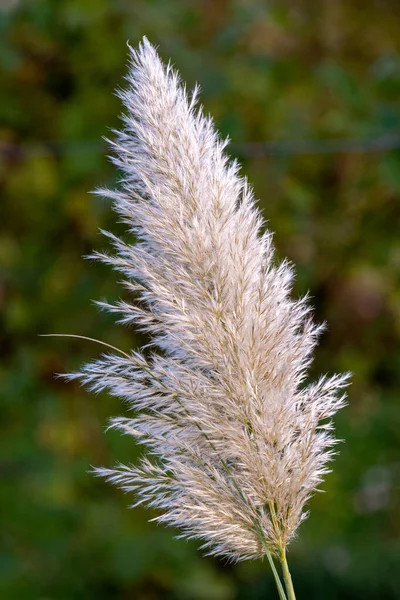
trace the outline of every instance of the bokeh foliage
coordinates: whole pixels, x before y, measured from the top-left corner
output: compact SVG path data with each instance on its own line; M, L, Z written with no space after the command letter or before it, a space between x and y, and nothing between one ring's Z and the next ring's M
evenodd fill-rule
M124 494L87 474L88 466L134 461L140 452L130 439L103 432L109 416L125 411L114 398L89 396L77 386L54 379L54 373L70 371L100 351L99 347L70 339L37 338L37 333L70 332L99 338L125 349L139 345L140 338L97 311L89 301L104 296L111 300L121 294L115 274L81 259L83 255L106 246L97 228L123 232L106 202L87 193L98 185L113 185L118 177L107 161L101 137L118 124L120 104L112 91L122 83L126 59L126 39L135 45L145 33L178 67L191 86L198 79L203 90L202 99L223 134L232 137L232 153L241 160L275 236L279 254L295 261L297 268L296 294L310 290L318 319L330 324L315 358L314 372L353 370L349 405L337 419L338 436L346 440L324 489L310 504L312 513L291 548L290 560L299 599L392 599L400 597L400 285L400 8L397 0L320 0L263 1L257 0L2 0L0 7L0 181L2 216L0 223L1 449L2 454L0 596L12 600L131 599L219 600L276 598L266 563L250 563L234 566L199 556L195 545L173 540L174 532L146 522L152 515L143 510L128 511ZM380 139L381 148L343 142L352 139ZM262 141L285 141L280 145L263 147Z

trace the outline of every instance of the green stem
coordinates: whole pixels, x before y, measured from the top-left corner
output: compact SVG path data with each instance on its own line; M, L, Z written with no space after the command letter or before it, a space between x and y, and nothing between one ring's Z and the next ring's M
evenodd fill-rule
M287 595L287 600L296 600L294 589L290 572L288 566L285 549L283 550L280 558L282 569Z
M267 548L265 547L266 554L274 576L279 595L280 599L283 600L288 600L284 590L278 573L275 566L272 555L271 554Z

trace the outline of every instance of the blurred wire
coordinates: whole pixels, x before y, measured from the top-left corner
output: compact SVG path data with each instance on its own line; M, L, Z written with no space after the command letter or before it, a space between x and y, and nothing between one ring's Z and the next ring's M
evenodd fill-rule
M372 138L344 138L289 140L253 142L243 143L230 143L230 149L236 154L243 157L281 156L316 154L365 153L384 152L400 148L400 133L385 134ZM66 141L58 140L16 144L0 141L0 157L7 159L21 159L25 157L39 157L51 155L60 156L70 156L90 154L100 154L106 151L106 145L103 141L89 140Z
M367 138L363 139L351 138L313 139L272 141L262 142L253 142L242 144L232 144L232 149L240 155L249 157L281 155L281 156L290 155L321 154L360 153L383 152L395 149L400 147L400 134L385 134L372 138Z

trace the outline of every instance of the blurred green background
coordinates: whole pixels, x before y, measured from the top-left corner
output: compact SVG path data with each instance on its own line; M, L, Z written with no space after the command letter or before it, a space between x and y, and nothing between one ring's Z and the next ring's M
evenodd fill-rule
M275 2L256 0L0 0L0 179L1 201L0 239L1 383L1 515L0 598L16 600L125 599L221 600L278 598L266 563L257 562L233 565L200 556L195 544L174 540L174 532L147 522L152 514L140 509L128 510L128 497L88 473L90 466L133 461L140 453L131 440L104 430L109 417L126 411L115 398L89 395L77 386L54 379L54 373L70 371L99 353L99 347L79 340L36 337L38 333L63 332L93 336L128 350L141 342L135 334L114 324L111 317L97 312L90 300L121 295L116 274L81 257L106 245L97 228L123 233L107 202L87 193L98 185L114 185L118 176L107 160L101 136L117 125L121 104L113 94L125 71L128 38L134 46L145 33L159 47L163 58L171 58L189 84L201 83L202 100L223 134L232 138L231 153L241 161L273 231L280 256L287 256L297 264L296 295L311 290L317 318L330 324L316 355L313 373L353 370L348 407L336 418L338 436L346 440L323 489L310 503L311 515L290 548L289 558L299 599L400 599L400 75L400 5L398 0L298 0Z

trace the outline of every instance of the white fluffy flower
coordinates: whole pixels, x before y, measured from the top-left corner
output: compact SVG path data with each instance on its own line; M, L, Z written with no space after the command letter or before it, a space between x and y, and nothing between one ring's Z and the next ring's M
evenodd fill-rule
M126 490L133 490L137 501L161 510L157 520L180 528L184 537L203 539L203 549L237 560L271 554L280 557L305 515L304 506L325 475L335 442L330 419L343 404L347 375L320 378L319 382L306 386L305 377L321 327L312 323L308 301L291 299L292 270L287 262L275 262L270 232L261 234L262 222L246 179L239 175L237 163L229 161L212 122L196 105L197 89L189 98L174 69L162 64L153 46L145 39L132 53L127 88L119 93L126 108L123 129L112 144L117 157L113 161L123 171L122 190L104 192L137 240L135 246L110 235L116 250L114 256L96 255L122 273L133 301L105 307L120 314L122 323L132 324L151 335L154 351L108 354L84 367L77 376L94 391L105 390L128 401L133 416L113 419L112 426L131 435L148 450L139 465L97 471Z

